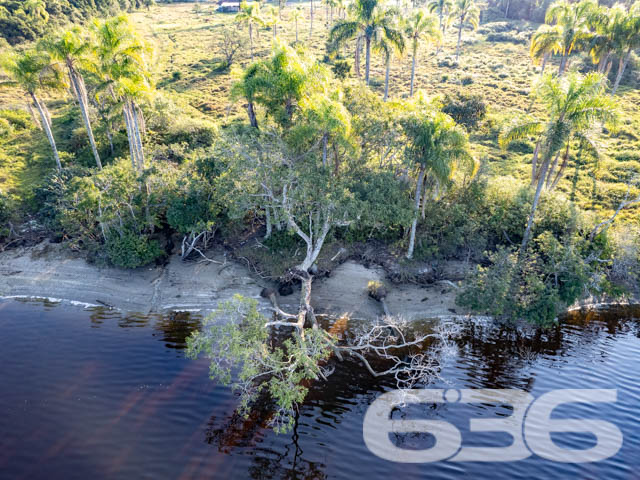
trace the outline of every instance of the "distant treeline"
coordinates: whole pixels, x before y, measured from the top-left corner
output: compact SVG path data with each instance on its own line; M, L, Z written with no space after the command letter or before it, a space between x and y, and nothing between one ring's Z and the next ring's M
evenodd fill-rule
M489 9L483 17L482 23L495 20L501 17L509 19L526 20L540 23L544 22L545 13L548 7L554 0L488 0L486 5ZM617 0L601 0L597 3L602 6L611 6L616 3L623 3L628 6L630 2Z
M53 28L70 22L79 23L94 15L103 15L114 14L120 11L127 11L151 5L154 0L4 0L0 0L0 37L5 39L11 45L16 45L26 41L34 41Z

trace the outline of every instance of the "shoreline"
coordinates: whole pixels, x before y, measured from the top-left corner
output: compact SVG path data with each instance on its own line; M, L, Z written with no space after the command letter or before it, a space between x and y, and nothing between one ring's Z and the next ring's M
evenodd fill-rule
M151 266L128 270L111 267L100 267L87 263L83 257L70 251L60 244L53 244L45 241L35 246L18 248L0 253L0 299L40 299L87 308L104 307L130 313L200 312L206 314L215 310L219 302L230 300L237 294L257 300L261 310L268 312L272 304L260 295L264 288L274 289L276 285L251 273L245 264L230 259L220 247L207 253L214 262L200 261L182 261L178 255L171 255L164 266ZM386 271L380 266L366 266L353 260L348 260L334 268L328 276L316 279L313 284L313 304L318 314L349 315L353 318L371 320L383 316L382 305L368 296L366 288L370 280L386 282ZM444 279L428 285L406 284L391 284L386 301L391 313L410 321L424 319L456 320L472 317L485 320L490 317L472 314L454 304L458 286L449 280ZM567 308L567 313L582 309L601 309L611 305L634 305L640 302L633 298L620 302L605 302L589 298ZM278 297L278 304L286 311L295 311L298 304L298 289L292 294Z

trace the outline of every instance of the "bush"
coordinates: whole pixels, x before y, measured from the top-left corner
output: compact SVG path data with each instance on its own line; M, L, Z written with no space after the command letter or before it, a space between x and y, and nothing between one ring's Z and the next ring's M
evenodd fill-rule
M9 235L10 231L9 227L10 215L10 211L8 199L6 195L0 192L0 240L4 239Z
M471 75L467 75L463 77L462 76L460 83L464 86L470 85L474 83L474 80L472 76Z
M108 259L111 264L124 268L135 268L149 264L164 254L157 241L151 239L146 235L140 235L134 232L126 232L121 235L113 235L109 236L106 242L106 247Z
M0 120L5 120L7 124L9 124L12 129L19 130L24 130L29 129L33 127L33 121L29 113L23 110L12 110L6 109L4 110L0 110Z
M529 41L528 35L524 33L490 33L486 36L486 40L490 42L505 42L517 44L527 44Z
M475 128L485 118L487 111L487 106L482 96L478 95L471 95L458 92L454 98L448 95L444 98L442 111L449 115L458 123L463 125L467 128Z
M340 79L346 79L349 75L351 71L352 67L351 62L347 60L336 60L331 64L331 68L335 76Z
M582 254L585 249L585 241L575 236L561 243L551 232L542 232L532 243L524 258L519 259L515 249L502 247L489 255L490 266L478 268L463 291L457 297L457 304L500 318L512 320L525 320L544 325L548 324L583 294L588 287L594 286L596 290L601 290L602 277L599 271L599 264L589 265L586 260L588 249Z
M438 67L453 68L457 68L458 66L458 62L452 57L445 57L445 58L439 61L438 62Z

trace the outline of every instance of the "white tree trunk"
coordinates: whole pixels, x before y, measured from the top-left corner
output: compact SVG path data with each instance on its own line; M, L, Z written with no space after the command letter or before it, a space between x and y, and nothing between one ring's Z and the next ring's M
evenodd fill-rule
M55 141L52 130L50 119L46 109L46 106L41 103L34 93L30 94L34 104L38 110L41 117L43 127L53 152L57 168L59 171L62 169L61 162Z
M414 46L413 50L412 67L411 71L410 88L410 97L413 96L414 88L415 71L416 67L417 55L417 43L415 43Z
M97 167L101 170L102 166L90 121L86 91L83 80L77 72L70 65L68 66L69 72L69 76L79 104L84 123L89 139L91 147Z
M419 173L416 186L414 213L414 218L411 227L409 245L406 257L410 260L412 258L415 246L415 238L419 213L419 209L420 203L422 186L424 182L424 178L425 172L424 167L421 167Z

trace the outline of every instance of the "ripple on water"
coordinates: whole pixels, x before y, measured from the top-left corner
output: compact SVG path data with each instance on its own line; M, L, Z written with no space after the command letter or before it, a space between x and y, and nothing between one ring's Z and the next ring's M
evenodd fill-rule
M465 477L504 479L553 478L632 478L640 465L640 386L640 331L637 311L570 313L565 322L547 330L521 329L486 322L466 323L457 344L458 352L444 364L439 388L514 388L527 390L535 397L557 388L618 388L619 398L615 405L574 404L557 414L605 419L621 427L626 440L620 453L608 461L586 465L558 464L535 457L512 463L443 463L408 465L381 460L368 451L362 438L362 421L367 408L379 394L394 387L391 381L371 379L358 364L348 360L339 365L328 384L313 384L293 432L280 436L265 428L269 420L268 411L260 411L246 420L233 414L238 399L228 388L209 380L207 360L190 361L183 356L186 337L200 326L201 318L195 314L129 315L98 308L83 309L28 300L0 302L0 322L4 340L0 353L2 392L0 400L0 478L286 478L366 478L371 480L393 478L456 479ZM439 418L454 423L472 443L477 440L469 431L469 418L493 418L510 414L509 407L483 404L460 406L447 404L415 410L423 418ZM585 448L585 437L561 438L565 445Z

